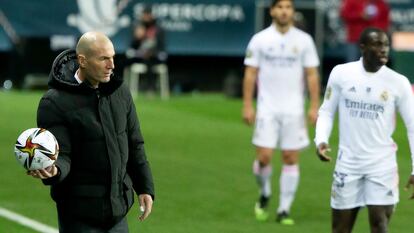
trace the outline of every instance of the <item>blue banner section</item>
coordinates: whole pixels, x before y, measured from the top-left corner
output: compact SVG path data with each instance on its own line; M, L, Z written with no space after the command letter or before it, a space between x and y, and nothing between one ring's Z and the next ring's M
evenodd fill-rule
M207 1L193 0L174 1L170 0L150 1L122 0L28 0L0 0L0 9L5 16L0 22L1 26L0 33L0 50L9 50L12 45L9 34L4 25L9 23L18 36L25 38L30 37L49 37L58 36L58 42L70 45L70 40L75 40L83 33L90 30L99 30L111 37L118 52L124 52L129 46L132 32L131 28L135 20L139 18L144 8L145 4L150 3L154 14L158 19L159 24L163 27L166 33L166 42L168 53L178 55L211 55L240 56L244 54L245 48L255 29L255 2L251 0L211 0Z
M74 45L78 37L83 33L90 30L99 30L110 36L114 43L118 53L123 52L129 47L132 33L132 25L140 16L146 4L151 4L154 15L158 18L158 23L165 29L167 51L173 55L207 55L230 56L243 56L248 42L258 26L267 26L261 24L268 13L258 6L268 4L270 0L147 0L0 0L0 12L5 17L0 17L0 51L9 50L13 45L10 33L14 31L19 36L23 38L31 38L36 37L51 38L51 49L59 49ZM298 6L302 3L311 3L316 1L318 6L324 11L325 25L320 25L323 29L323 47L324 55L330 57L343 57L342 47L345 40L345 32L338 13L340 1L336 0L302 0L295 2ZM388 0L391 8L392 31L414 31L414 0ZM314 13L306 21L315 22ZM310 8L305 11L314 11L317 9Z

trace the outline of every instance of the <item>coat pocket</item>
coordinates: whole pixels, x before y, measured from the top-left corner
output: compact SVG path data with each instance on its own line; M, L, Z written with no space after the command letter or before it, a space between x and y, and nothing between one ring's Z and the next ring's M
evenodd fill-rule
M127 211L131 208L134 202L134 193L132 185L132 182L129 176L130 175L126 175L126 176L123 182L123 187L124 199L127 206Z

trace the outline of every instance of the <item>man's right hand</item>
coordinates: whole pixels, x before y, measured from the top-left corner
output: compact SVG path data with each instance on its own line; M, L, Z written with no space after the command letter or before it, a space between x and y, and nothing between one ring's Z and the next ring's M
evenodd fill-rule
M58 169L60 169L54 164L44 169L41 169L37 170L27 171L27 175L29 175L35 178L40 179L47 179L55 176L58 175L59 171Z
M331 150L329 145L326 143L320 143L318 146L316 153L321 161L325 162L329 162L331 161L331 157L328 154Z
M140 221L143 221L148 217L152 210L153 202L151 195L147 194L140 194L138 197L141 212L142 212L140 216L138 217Z
M410 176L407 183L405 187L405 191L409 191L409 190L411 186L414 187L414 175L410 175ZM410 196L410 199L414 199L414 192L413 190Z
M251 106L246 106L242 108L244 109L243 110L242 114L243 120L246 124L251 125L255 122L255 109Z

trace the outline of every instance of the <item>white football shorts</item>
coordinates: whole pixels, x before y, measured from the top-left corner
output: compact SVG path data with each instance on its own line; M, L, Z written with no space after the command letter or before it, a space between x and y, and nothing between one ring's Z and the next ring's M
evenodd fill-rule
M279 148L283 150L299 150L304 148L309 145L309 141L307 129L306 125L306 121L303 115L270 114L257 114L254 133L252 143L256 146L275 149L275 148Z
M333 175L333 180L331 196L331 207L334 209L351 209L357 207L361 207L369 205L395 205L399 200L399 188L398 190L399 180L398 171L396 168L391 170L378 172L373 174L348 174L335 171Z

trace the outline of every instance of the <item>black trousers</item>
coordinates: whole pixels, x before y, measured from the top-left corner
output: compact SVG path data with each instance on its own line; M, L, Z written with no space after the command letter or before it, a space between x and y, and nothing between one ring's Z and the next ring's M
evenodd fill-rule
M71 214L67 212L65 212L62 208L58 208L58 217L59 233L129 233L128 227L127 218L125 217L121 220L113 225L99 226L98 225L89 223L83 220L79 219L75 217Z

